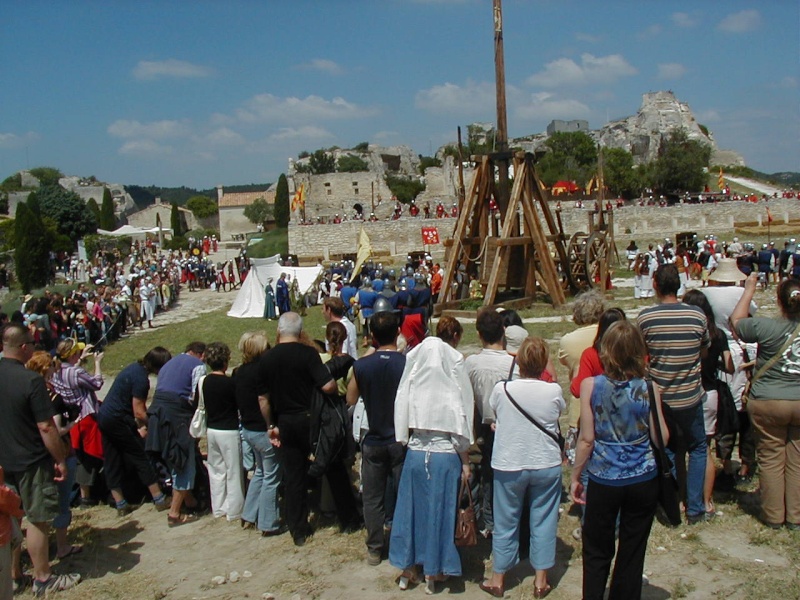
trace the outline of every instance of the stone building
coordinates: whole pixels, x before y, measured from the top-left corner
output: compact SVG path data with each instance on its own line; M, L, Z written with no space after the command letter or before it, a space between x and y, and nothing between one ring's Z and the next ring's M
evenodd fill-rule
M157 218L160 216L161 226L165 228L170 228L172 209L172 205L167 203L162 203L161 198L157 197L154 204L149 206L142 210L128 215L127 218L128 224L136 227L151 228L158 226ZM204 227L191 211L183 207L178 207L179 214L182 224L182 228L186 231Z
M547 135L551 137L554 133L561 132L588 132L588 121L584 120L572 120L568 121L560 120L552 120L546 129Z
M220 241L232 241L247 233L256 231L256 225L249 221L244 215L244 209L258 199L263 198L266 202L274 207L276 188L275 183L266 190L253 192L226 193L221 185L217 186L219 213ZM274 218L267 225L267 230L274 226Z

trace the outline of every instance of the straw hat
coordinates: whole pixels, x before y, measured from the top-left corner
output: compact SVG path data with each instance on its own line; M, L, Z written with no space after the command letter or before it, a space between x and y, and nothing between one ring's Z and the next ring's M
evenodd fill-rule
M716 268L709 276L709 281L713 281L727 283L738 283L746 279L747 277L738 267L734 258L722 258L718 260L718 264Z

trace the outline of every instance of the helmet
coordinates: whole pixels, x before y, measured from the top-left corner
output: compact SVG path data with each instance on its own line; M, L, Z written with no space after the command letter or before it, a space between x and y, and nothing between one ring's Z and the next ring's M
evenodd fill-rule
M415 283L420 283L424 282L424 277L422 273L415 273L413 277Z
M380 295L375 301L373 307L373 315L381 312L394 312L391 302L386 298Z

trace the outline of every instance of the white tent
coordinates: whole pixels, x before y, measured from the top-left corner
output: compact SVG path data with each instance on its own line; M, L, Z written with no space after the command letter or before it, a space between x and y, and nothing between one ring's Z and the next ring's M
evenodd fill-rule
M144 237L146 233L154 234L158 234L159 230L165 233L172 234L172 229L162 227L144 228L136 227L129 225L124 225L113 231L98 229L97 232L102 235L118 237L123 236L129 236L134 237L139 236Z
M297 280L300 293L305 294L311 289L323 271L323 267L319 265L311 267L287 267L280 264L280 254L269 258L259 259L250 259L250 269L232 306L227 315L231 317L246 318L263 317L265 306L265 287L268 280L272 278L273 290L282 272L286 274L292 281Z

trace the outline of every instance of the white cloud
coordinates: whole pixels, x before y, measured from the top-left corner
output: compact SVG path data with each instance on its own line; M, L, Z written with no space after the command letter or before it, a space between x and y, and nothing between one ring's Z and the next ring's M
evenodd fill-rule
M675 12L671 17L672 22L678 27L687 28L695 27L698 23L698 19L693 15L688 14L690 13L679 12Z
M14 133L0 133L0 148L16 148L24 146L27 144L32 143L40 139L39 133L30 131L21 135Z
M134 77L138 80L153 80L161 78L201 78L208 77L214 74L214 70L209 67L198 65L185 61L174 59L159 61L139 61L133 71Z
M107 132L113 136L125 138L138 138L157 139L181 137L185 136L189 134L189 122L170 120L155 121L148 123L141 123L135 120L118 120L107 127Z
M429 112L444 114L450 113L467 114L481 114L492 110L496 103L495 85L487 82L476 82L469 80L464 86L448 83L437 85L425 90L418 91L415 96L415 107Z
M580 86L612 83L621 78L637 74L637 69L630 65L623 56L616 54L603 57L596 57L591 54L583 53L579 64L570 58L561 58L547 64L544 70L529 77L527 81L528 85L535 85L550 88L565 86Z
M344 69L337 63L331 60L318 58L312 60L308 63L298 65L298 68L318 71L332 75L339 75L344 73Z
M590 108L578 100L557 97L553 94L548 92L540 92L531 95L522 101L513 111L518 118L529 120L574 119L590 116Z
M785 76L780 82L780 87L787 89L795 89L799 87L798 80L796 77L790 76Z
M160 144L152 140L132 140L127 142L120 148L118 152L124 155L148 158L155 158L173 155L175 151L172 146Z
M244 106L235 112L236 116L240 121L249 123L274 121L293 122L304 122L317 119L340 119L361 118L376 114L377 110L371 107L361 106L347 101L340 97L327 100L318 96L312 95L302 99L294 97L281 98L272 94L267 93L256 96L247 101Z
M717 25L717 29L729 33L742 33L755 30L761 26L761 14L756 10L745 10L727 16Z
M660 25L654 24L641 31L636 34L636 38L641 41L649 40L657 36L661 33L662 29Z
M681 78L686 73L687 69L681 64L675 63L658 64L658 78L663 80L666 79L672 80Z
M305 126L297 128L281 128L273 134L269 136L268 141L304 140L313 140L329 138L333 137L333 134L323 128L312 126Z
M246 139L241 134L227 127L221 127L212 131L204 137L204 142L214 145L236 146L246 144Z

